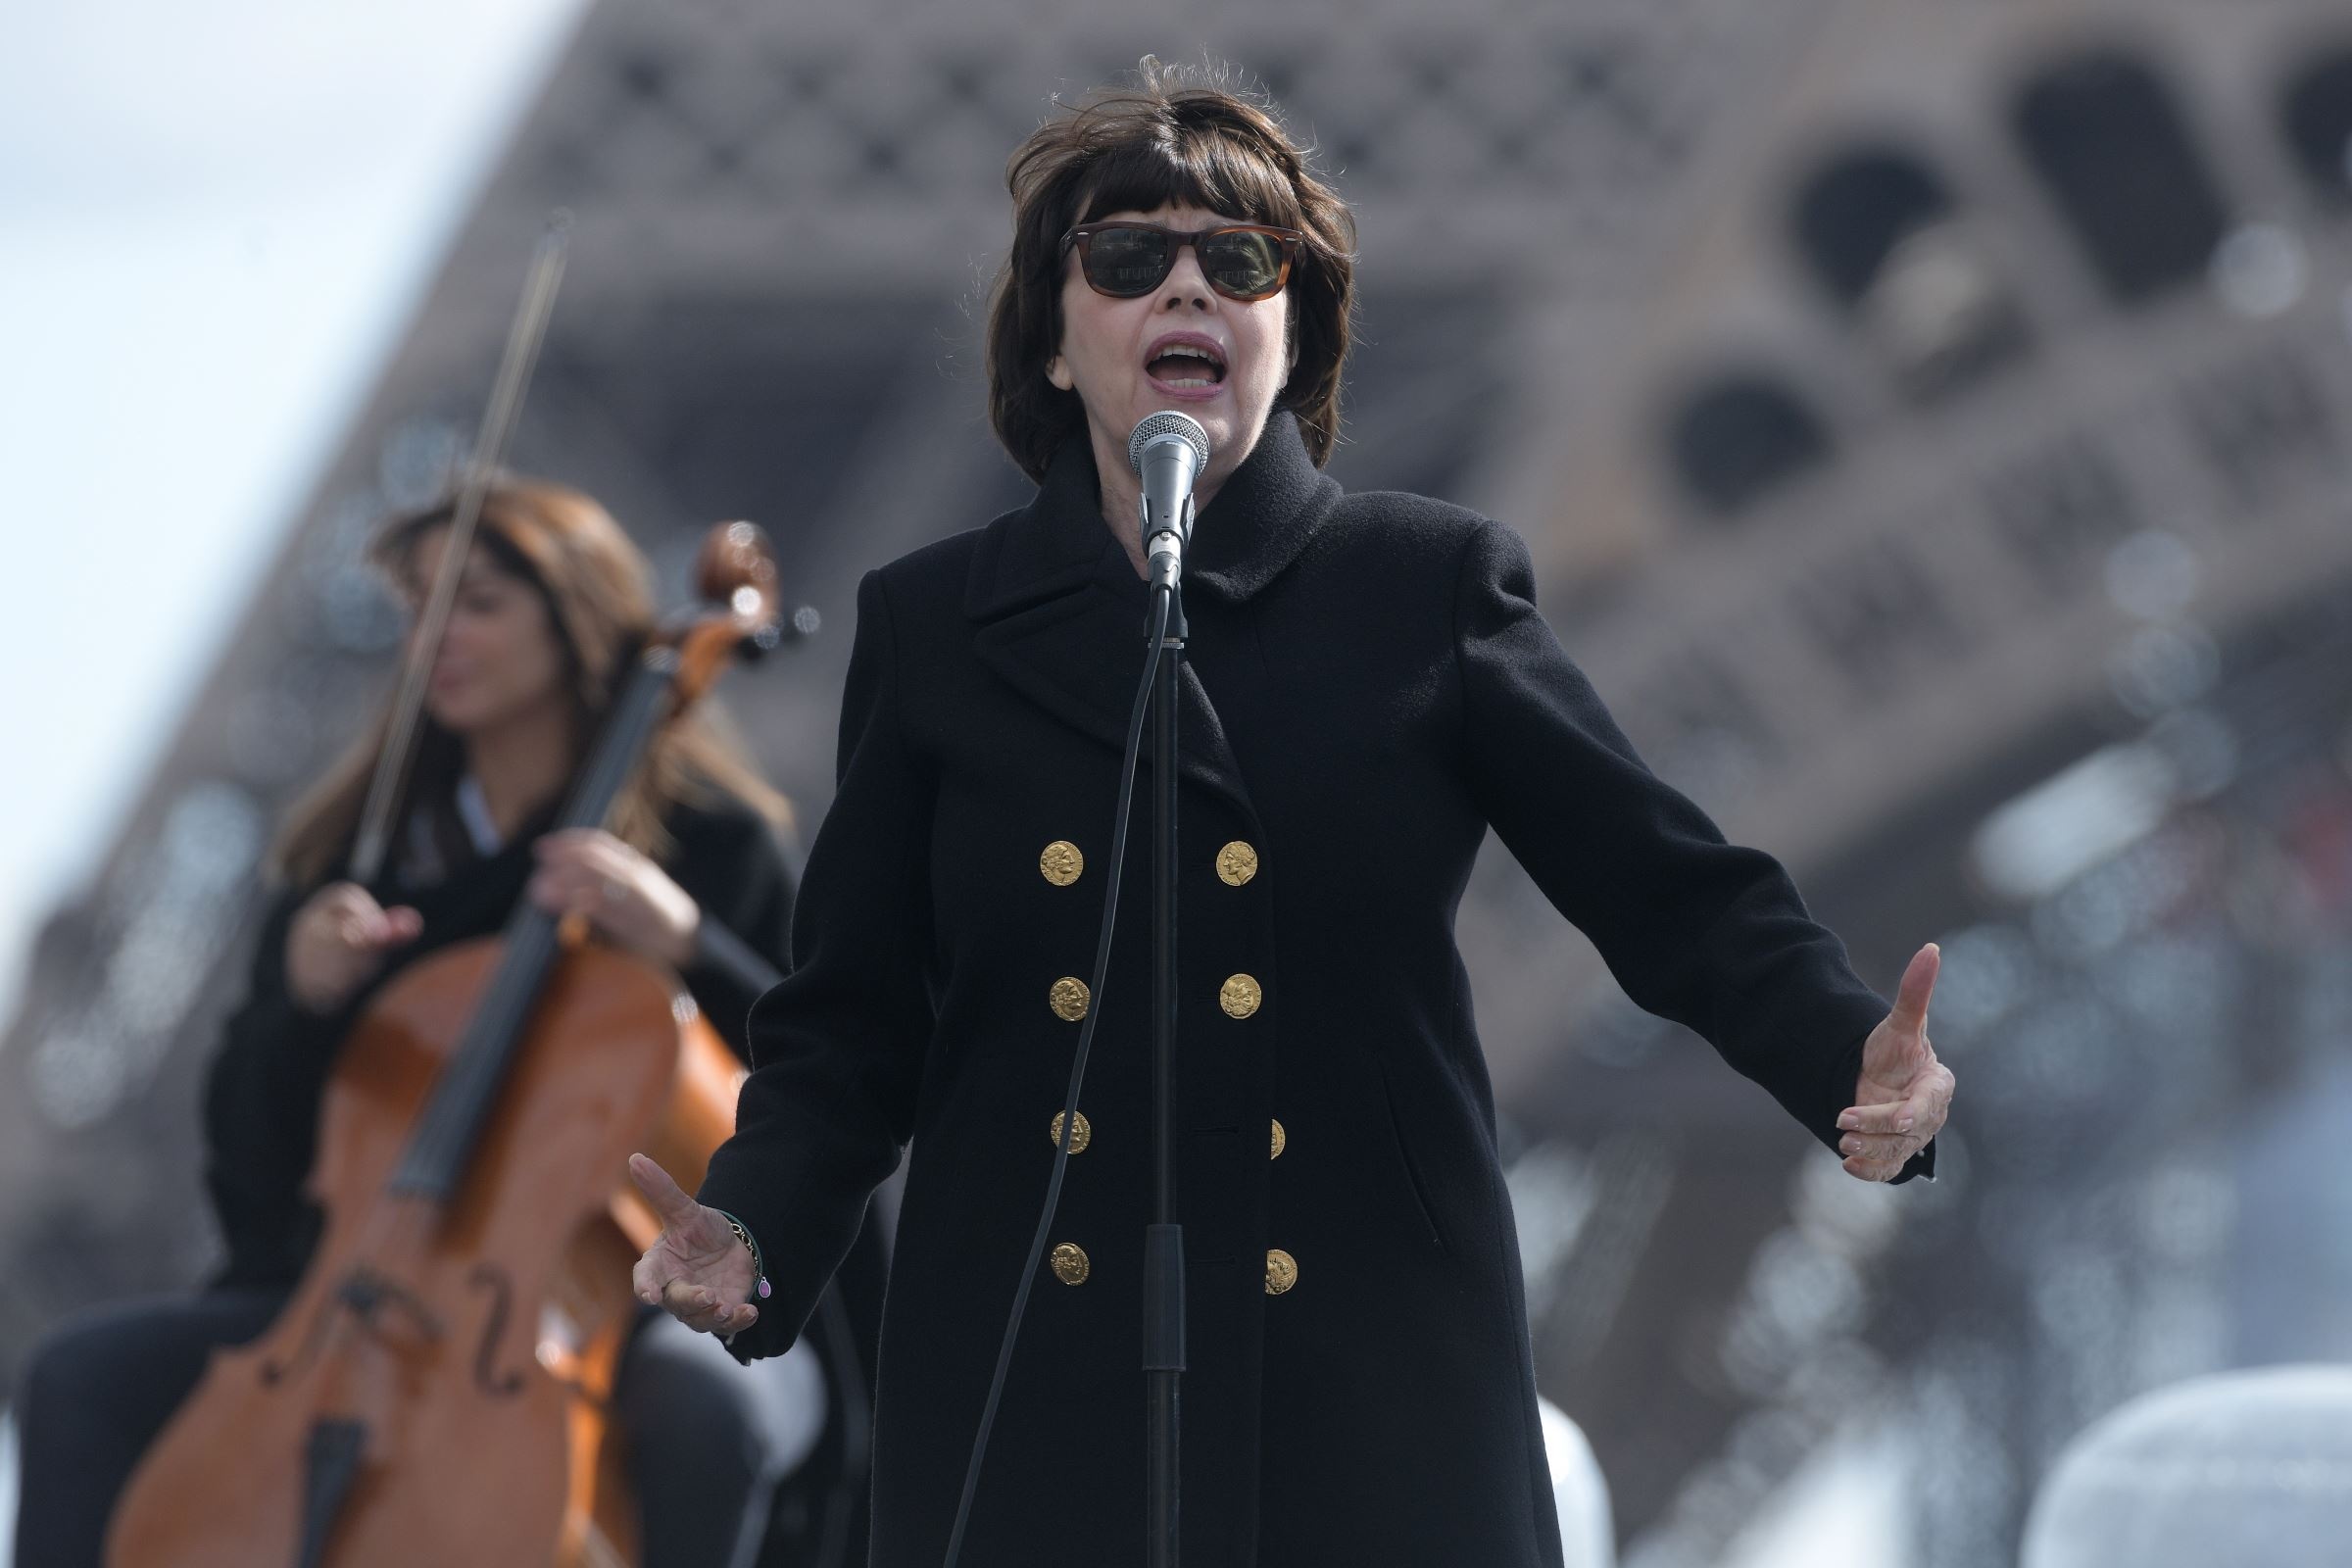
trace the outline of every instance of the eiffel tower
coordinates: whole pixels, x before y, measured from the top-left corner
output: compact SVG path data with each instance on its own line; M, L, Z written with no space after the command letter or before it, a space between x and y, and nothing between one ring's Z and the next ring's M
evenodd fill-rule
M2230 1205L2254 1190L2222 1136L2352 1012L2324 956L2352 923L2347 457L2352 441L2352 30L2324 3L1733 0L1198 5L1181 26L1120 3L603 1L515 135L399 350L318 483L92 885L45 925L0 1075L0 1364L67 1305L196 1277L211 1246L193 1195L193 1086L238 976L268 827L382 682L397 624L358 560L370 522L440 488L479 410L530 241L551 207L575 215L572 264L513 461L596 492L632 527L674 594L707 522L746 514L769 525L791 589L828 622L808 650L728 682L729 705L811 826L824 810L854 586L866 567L1017 503L1025 488L986 433L977 323L1006 226L1002 159L1051 103L1112 78L1145 52L1230 59L1266 86L1360 214L1363 314L1339 478L1447 496L1514 522L1536 548L1548 615L1649 760L1742 839L1778 853L1883 989L1919 940L1947 943L1936 1034L1966 1085L1947 1182L1900 1200L1843 1182L1679 1032L1638 1013L1505 855L1483 861L1459 918L1511 1148L1542 1386L1585 1425L1610 1478L1629 1565L1707 1564L1853 1409L1881 1404L1947 1480L1907 1502L1927 1568L2008 1563L2035 1468L2059 1440L2123 1396L2259 1346L2319 1354L2313 1335L2233 1286Z

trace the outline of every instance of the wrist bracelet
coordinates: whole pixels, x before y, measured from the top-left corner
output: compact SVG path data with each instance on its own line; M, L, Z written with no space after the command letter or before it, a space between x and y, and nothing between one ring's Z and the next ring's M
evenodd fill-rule
M726 1211L713 1208L713 1212L718 1214L752 1255L756 1279L755 1295L761 1299L771 1295L771 1286L764 1272L763 1259L760 1247L747 1228L737 1217Z

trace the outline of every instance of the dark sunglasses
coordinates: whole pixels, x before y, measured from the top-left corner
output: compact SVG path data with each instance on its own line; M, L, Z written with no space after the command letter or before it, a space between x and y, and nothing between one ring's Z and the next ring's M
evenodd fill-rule
M1135 220L1081 224L1070 229L1061 242L1062 256L1075 246L1087 283L1100 294L1130 299L1153 291L1170 274L1181 247L1192 245L1205 279L1218 293L1240 302L1258 302L1283 290L1302 237L1300 230L1251 223L1226 224L1195 231L1180 231Z

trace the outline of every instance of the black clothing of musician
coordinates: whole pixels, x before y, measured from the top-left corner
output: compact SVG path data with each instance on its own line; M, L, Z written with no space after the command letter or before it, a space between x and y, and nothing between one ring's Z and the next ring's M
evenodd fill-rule
M410 963L450 944L496 934L523 895L552 805L503 844L477 813L460 835L421 832L426 817L413 819L408 859L383 892L418 912L423 934L393 954L382 974L331 1014L307 1012L289 996L283 959L290 921L313 888L297 887L278 898L258 935L246 999L229 1019L206 1087L207 1183L228 1250L224 1268L199 1295L106 1308L70 1321L44 1343L27 1370L22 1407L25 1474L16 1560L29 1568L95 1568L105 1520L140 1454L197 1382L212 1348L252 1339L266 1328L298 1281L318 1235L318 1215L302 1191L314 1158L320 1100L336 1050L375 990ZM772 1379L749 1380L711 1345L660 1314L646 1314L623 1360L616 1396L647 1524L643 1563L705 1567L754 1562L779 1481L810 1491L803 1515L841 1505L839 1482L862 1477L865 1458L845 1446L863 1430L867 1354L841 1326L878 1309L880 1241L868 1233L852 1250L840 1283L858 1310L834 1312L800 1363ZM694 959L681 976L703 1013L740 1054L750 1002L777 978L787 948L794 874L765 817L713 787L662 818L673 847L660 863L703 911ZM455 839L448 867L427 863Z
M1647 770L1535 607L1529 551L1508 527L1409 494L1348 494L1315 467L1293 416L1279 411L1199 518L1184 586L1177 1169L1188 1281L1181 1536L1188 1560L1218 1564L1558 1564L1514 1232L1453 914L1490 825L1643 1008L1690 1025L1833 1150L1871 1033L1888 1013L1770 855L1728 844L1700 808ZM783 1351L857 1232L868 1193L912 1146L884 1324L875 1446L874 1564L921 1568L940 1562L993 1364L1046 1186L1079 1020L1103 1009L1081 1110L1087 1120L992 1438L963 1562L1142 1562L1144 1422L1139 1289L1149 1199L1149 854L1130 859L1106 997L1088 996L1124 729L1143 660L1148 589L1103 518L1096 453L1082 430L1060 445L1031 505L888 564L864 578L841 725L838 795L813 844L796 914L793 973L752 1009L753 1074L700 1198L746 1222L775 1290L732 1348L747 1358Z

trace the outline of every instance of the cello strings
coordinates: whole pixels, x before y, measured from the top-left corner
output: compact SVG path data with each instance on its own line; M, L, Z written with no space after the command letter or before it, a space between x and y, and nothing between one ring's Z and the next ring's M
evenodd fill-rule
M398 1172L402 1190L445 1196L455 1188L476 1133L504 1077L557 948L556 918L526 904L518 907L507 925L505 955L443 1072ZM639 656L560 821L566 827L600 824L637 761L640 748L661 717L679 662L673 649L655 645Z

